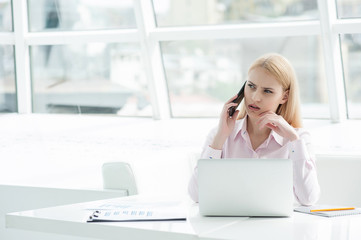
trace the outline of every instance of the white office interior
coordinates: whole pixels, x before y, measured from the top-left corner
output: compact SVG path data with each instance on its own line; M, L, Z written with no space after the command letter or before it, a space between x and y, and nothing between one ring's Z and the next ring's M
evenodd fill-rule
M359 188L361 163L361 0L250 0L201 0L195 1L173 0L75 0L1 0L0 5L0 132L0 170L0 239L63 239L68 240L93 239L86 236L70 235L38 229L7 227L6 214L16 212L137 194L156 195L187 196L188 183L209 131L216 126L224 102L237 93L246 77L249 66L258 56L271 52L282 54L293 64L299 81L303 124L311 134L321 189L320 204L346 205L361 208L361 192ZM338 233L345 239L358 239L360 232L333 232L323 239L340 239ZM106 239L128 239L129 235Z

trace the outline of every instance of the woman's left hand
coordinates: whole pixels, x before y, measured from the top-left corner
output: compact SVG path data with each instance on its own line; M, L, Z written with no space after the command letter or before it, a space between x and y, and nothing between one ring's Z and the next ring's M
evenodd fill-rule
M266 111L268 112L261 113L257 123L260 129L267 127L274 131L281 136L288 139L292 141L299 139L299 137L297 133L293 127L281 116L271 111Z

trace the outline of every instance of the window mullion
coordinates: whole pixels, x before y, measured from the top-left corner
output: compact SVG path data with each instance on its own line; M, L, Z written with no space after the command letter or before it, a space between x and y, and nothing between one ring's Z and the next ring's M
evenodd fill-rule
M354 33L358 34L360 33L361 25L361 19L339 19L334 23L333 28L336 33L343 34L350 34Z
M84 31L72 31L50 32L41 32L31 33L27 34L26 40L26 44L31 46L36 45L56 45L79 44L83 44L95 42L109 43L124 42L138 42L139 40L138 30L134 29L124 29L119 30L106 30Z
M135 0L135 12L138 29L139 31L140 41L145 69L147 76L153 109L153 119L165 119L170 118L170 108L167 87L164 72L159 41L153 40L150 38L150 34L156 27L154 14L151 0Z
M32 92L31 88L30 67L29 46L25 44L27 33L28 33L27 0L17 0L13 2L13 17L14 27L15 49L15 61L16 71L17 91L18 113L32 113Z
M214 39L234 39L278 37L285 36L310 36L319 34L320 25L319 21L313 21L278 23L261 23L247 24L200 26L184 27L164 27L156 29L150 33L152 38L161 41L184 40Z
M341 122L347 118L347 112L345 92L345 88L343 78L342 58L341 55L339 33L334 31L334 25L337 21L336 10L336 5L335 1L330 1L318 0L318 5L320 14L321 26L321 33L324 51L324 56L326 72L329 94L329 99L331 120L334 122Z

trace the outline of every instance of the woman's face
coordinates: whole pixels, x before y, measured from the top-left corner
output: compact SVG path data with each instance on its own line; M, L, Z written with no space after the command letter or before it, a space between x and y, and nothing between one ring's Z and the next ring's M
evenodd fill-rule
M249 72L248 79L245 89L245 101L246 111L248 115L252 118L258 118L260 114L269 111L276 112L279 105L285 103L288 97L288 91L284 91L282 85L278 82L274 76L270 74L267 70L261 67L257 67Z

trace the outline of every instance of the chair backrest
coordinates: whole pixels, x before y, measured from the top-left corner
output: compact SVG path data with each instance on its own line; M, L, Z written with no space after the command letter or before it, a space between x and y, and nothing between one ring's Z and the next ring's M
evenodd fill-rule
M356 207L361 207L361 189L358 187L361 182L361 156L333 155L316 155L316 162L319 182L321 190L321 196L319 202L321 204L348 205Z
M134 195L138 193L135 178L131 167L128 163L122 162L109 162L103 164L102 168L103 184L103 188L105 189L120 190L126 190L128 191L128 195Z

